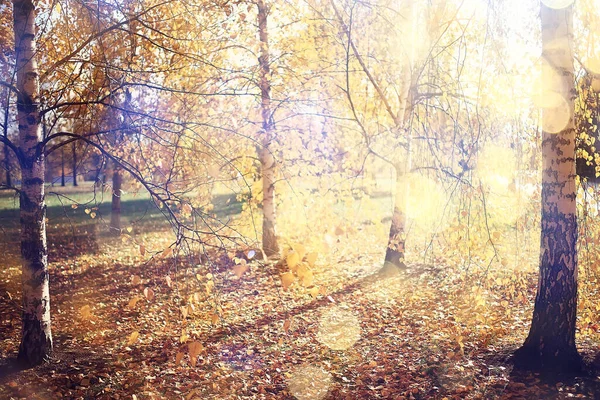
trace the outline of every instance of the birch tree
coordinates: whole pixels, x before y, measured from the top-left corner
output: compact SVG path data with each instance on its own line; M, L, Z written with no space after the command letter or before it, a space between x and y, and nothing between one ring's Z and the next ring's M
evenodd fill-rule
M542 111L542 151L543 163L542 186L541 240L538 287L529 334L523 345L515 354L516 365L536 369L578 370L582 363L576 348L575 340L577 305L577 243L576 194L574 102L576 94L574 83L573 48L573 5L555 9L541 3L542 57L547 67L542 70L542 79L545 86L544 97L548 100Z
M18 158L21 170L20 209L22 272L22 339L17 359L26 364L38 364L48 357L53 347L50 317L49 279L46 238L46 209L44 193L44 154L40 146L42 139L39 108L39 76L36 61L36 44L35 7L32 0L13 0L16 65L17 117L19 136L18 148L13 149Z

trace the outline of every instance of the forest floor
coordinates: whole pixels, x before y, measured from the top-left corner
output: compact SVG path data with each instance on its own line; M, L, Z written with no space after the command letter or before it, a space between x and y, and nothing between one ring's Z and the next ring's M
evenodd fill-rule
M382 278L375 274L381 262L382 251L339 252L337 256L317 260L312 270L315 279L306 288L296 280L283 290L280 264L249 260L248 269L227 254L212 254L212 267L168 254L152 258L139 253L139 240L156 249L169 243L162 224L151 222L131 229L137 240L110 237L88 219L74 222L60 219L56 209L50 213L49 236L54 352L49 363L22 372L11 365L19 345L20 321L20 281L17 233L5 214L0 241L3 273L0 279L0 398L14 399L254 399L516 399L599 398L600 380L591 372L581 377L546 378L536 374L513 372L509 356L524 341L529 324L537 276L531 271L512 271L489 278L488 274L462 271L443 265L411 264L405 272ZM580 329L578 347L588 363L593 366L600 339L595 328Z

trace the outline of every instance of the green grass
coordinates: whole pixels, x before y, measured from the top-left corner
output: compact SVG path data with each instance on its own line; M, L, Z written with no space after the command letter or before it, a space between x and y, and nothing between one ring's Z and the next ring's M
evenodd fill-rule
M85 182L76 187L70 186L63 187L57 186L46 186L46 195L47 216L49 227L66 224L73 225L85 225L98 222L108 223L111 212L111 196L109 192L103 192L89 182ZM131 192L125 192L121 199L121 215L124 228L131 225L142 225L148 228L168 227L168 223L164 214L151 200L147 192L140 189L139 193ZM4 231L18 229L19 217L19 198L13 191L0 191L0 226ZM242 209L242 203L236 200L236 194L226 193L220 193L213 196L214 212L217 218L226 218L239 214ZM95 218L91 217L93 211Z

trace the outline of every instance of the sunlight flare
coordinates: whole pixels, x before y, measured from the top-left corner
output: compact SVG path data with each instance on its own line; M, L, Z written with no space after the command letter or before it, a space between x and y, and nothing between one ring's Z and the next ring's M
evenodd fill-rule
M346 350L353 346L361 337L361 332L360 323L355 314L350 311L345 309L341 306L333 306L324 311L319 322L319 330L317 337L321 343L333 350Z
M317 366L309 365L301 365L292 370L287 380L287 383L290 393L299 400L319 400L326 397L333 383L333 379L330 373Z

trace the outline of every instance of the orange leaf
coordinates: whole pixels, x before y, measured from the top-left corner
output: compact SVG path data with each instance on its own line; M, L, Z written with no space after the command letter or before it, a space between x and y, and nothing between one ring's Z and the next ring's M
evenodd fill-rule
M240 264L233 267L233 273L239 278L249 269L248 265L244 263L245 264Z
M131 279L132 281L133 286L138 285L141 283L141 279L140 276L136 275L133 275Z
M176 354L176 358L175 361L176 365L180 365L182 359L184 355L184 353L183 352L179 352Z

